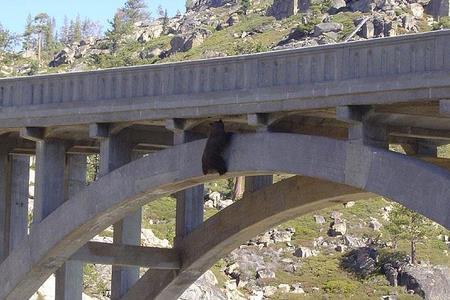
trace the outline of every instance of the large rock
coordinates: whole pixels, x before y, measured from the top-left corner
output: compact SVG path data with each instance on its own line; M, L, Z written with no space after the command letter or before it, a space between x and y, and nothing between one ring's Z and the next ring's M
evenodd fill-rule
M209 269L192 285L177 299L182 300L196 300L200 299L205 300L226 300L227 298L217 285L218 283L217 279L213 273Z
M171 43L170 41L171 47L170 53L180 52L184 52L196 47L200 46L211 32L207 30L201 29L200 29L188 35L178 35L172 38Z
M424 9L422 5L418 3L414 3L410 4L410 7L409 7L414 17L418 18L422 18L424 13Z
M419 266L413 266L409 265L404 267L399 277L399 285L406 286L407 290L413 290L415 294L420 295L422 298L432 300L445 300L449 299L450 291L450 270L446 267L432 267L434 268Z
M218 7L223 6L228 3L233 2L233 0L192 0L190 4L187 7L188 10L202 10L207 9L213 7Z
M331 223L330 229L328 233L329 233L330 236L334 236L345 235L347 231L347 229L346 222L340 219L336 219L335 221Z
M275 17L278 20L292 16L297 14L299 10L298 7L298 0L274 0L273 4L268 11L268 15Z
M314 26L314 30L313 34L314 36L318 36L325 33L332 32L338 32L342 31L343 27L343 25L339 23L331 22L327 23L320 23Z
M324 224L326 221L324 217L320 215L314 215L314 219L317 225L318 224Z
M307 258L312 256L316 256L317 255L315 251L311 250L310 248L304 247L300 246L302 247L297 248L295 252L293 254L294 256L302 258Z
M376 263L378 258L378 254L376 250L372 248L368 247L363 247L361 248L355 249L345 256L342 261L342 265L346 268L350 270L359 276L365 278L375 272L376 268Z
M75 51L69 48L65 48L56 53L53 59L49 64L50 67L56 67L60 66L64 64L70 64L74 62L75 55Z
M151 247L168 248L171 246L168 240L166 239L160 239L155 235L151 229L142 229L141 231L142 241L142 245L144 246Z
M273 270L265 269L261 269L256 272L256 278L259 279L269 279L274 278L276 277L275 272L271 271Z

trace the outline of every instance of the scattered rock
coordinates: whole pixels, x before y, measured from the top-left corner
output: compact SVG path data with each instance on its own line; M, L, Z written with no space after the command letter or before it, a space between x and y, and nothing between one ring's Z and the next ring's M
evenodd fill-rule
M320 215L314 215L314 219L317 224L324 224L326 221L324 217Z
M342 217L342 213L338 211L332 211L330 215L331 219L335 220L337 219L341 219Z
M354 206L355 204L355 202L354 201L350 201L345 203L344 204L345 209L346 208L350 208Z
M221 210L233 204L234 203L233 200L229 199L227 200L223 200L218 202L216 206L217 209Z
M320 23L314 26L313 34L314 36L318 36L324 33L333 32L338 32L342 31L343 27L343 25L339 23L331 22L329 23Z
M280 231L276 230L272 235L271 238L273 239L274 243L289 242L290 242L292 237L293 233L289 231Z
M262 279L275 278L275 274L272 270L266 269L261 269L256 272L256 278L258 279Z
M348 235L345 235L343 238L344 245L345 245L351 248L357 248L364 247L366 244L362 239Z
M295 252L293 254L294 256L302 258L307 258L312 256L316 256L317 254L312 250L310 248L304 247L300 246L302 247L297 248Z
M296 294L304 294L305 292L304 290L299 283L296 283L292 285L291 289L291 293Z
M290 291L290 285L288 284L279 284L278 286L278 290L282 293L289 293Z
M329 232L328 232L330 236L346 235L347 229L346 222L340 219L335 219L335 221L331 223Z
M277 291L277 287L273 286L267 286L263 287L263 293L264 297L268 297L266 298L273 296Z
M422 5L418 3L413 3L409 5L410 10L414 17L418 18L422 18L424 13L424 9Z
M156 236L151 229L144 229L144 227L141 231L142 240L142 244L143 246L152 247L166 248L170 248L171 246L168 240L166 239L162 239L162 240L157 237Z
M140 52L139 55L141 59L147 59L156 58L160 57L163 52L163 50L159 48L155 48L153 49L146 49Z
M375 231L380 231L380 230L382 226L382 225L377 219L373 218L372 219L369 223L369 227L373 229Z

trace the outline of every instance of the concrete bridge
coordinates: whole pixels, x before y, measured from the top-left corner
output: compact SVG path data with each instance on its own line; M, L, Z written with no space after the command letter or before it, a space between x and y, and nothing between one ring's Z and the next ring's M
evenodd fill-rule
M5 79L0 80L0 241L0 299L28 299L52 273L56 273L56 299L81 299L83 262L112 264L112 299L175 299L205 271L234 248L266 229L297 216L337 203L365 199L377 194L404 205L450 229L450 160L437 157L437 147L450 142L450 30L429 33L284 51L207 60L86 72ZM225 155L229 166L226 177L246 176L246 190L243 199L203 222L203 183L217 179L218 175L202 176L201 157L209 122L220 118L224 121L228 130L236 133ZM175 192L177 200L176 238L172 249L140 247L141 207L149 202ZM35 195L32 226L28 234L28 192L30 155L36 155ZM86 187L86 156L97 152L100 158L100 179ZM114 223L114 244L103 244L89 241ZM272 184L273 173L296 174L292 178ZM401 145L406 155L389 151L389 144ZM139 279L139 267L150 269Z

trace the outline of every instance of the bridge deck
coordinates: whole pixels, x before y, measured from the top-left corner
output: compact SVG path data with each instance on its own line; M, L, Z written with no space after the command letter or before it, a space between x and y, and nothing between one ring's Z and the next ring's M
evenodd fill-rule
M450 30L427 33L299 49L205 60L156 65L120 68L97 71L3 79L0 80L0 128L17 128L27 126L54 126L84 124L99 122L128 122L154 124L168 118L201 118L215 116L230 117L245 114L301 111L331 108L341 105L358 104L378 105L405 102L433 102L449 96L450 88ZM308 112L316 117L321 115Z

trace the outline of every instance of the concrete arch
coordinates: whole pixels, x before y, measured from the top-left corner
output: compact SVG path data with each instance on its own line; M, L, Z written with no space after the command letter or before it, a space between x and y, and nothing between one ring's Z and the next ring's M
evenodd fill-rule
M26 299L34 293L46 278L58 268L78 249L109 225L116 222L146 203L160 197L207 181L217 179L217 175L202 176L200 158L205 141L203 140L177 146L154 154L131 163L105 176L65 203L33 229L32 234L20 244L17 251L9 256L0 267L0 281L2 285L0 292L0 299ZM277 133L261 133L246 135L236 135L226 156L229 163L229 176L267 174L283 172L302 175L351 186L390 198L432 219L450 229L450 207L448 198L450 187L450 173L438 167L399 154L347 142L318 137Z
M345 185L308 177L295 176L245 195L241 200L221 211L206 221L183 240L180 246L181 251L182 269L178 272L171 270L149 270L121 300L166 299L176 299L206 271L212 267L219 259L224 257L233 250L260 233L279 224L301 215L318 210L336 203L367 199L376 195Z

